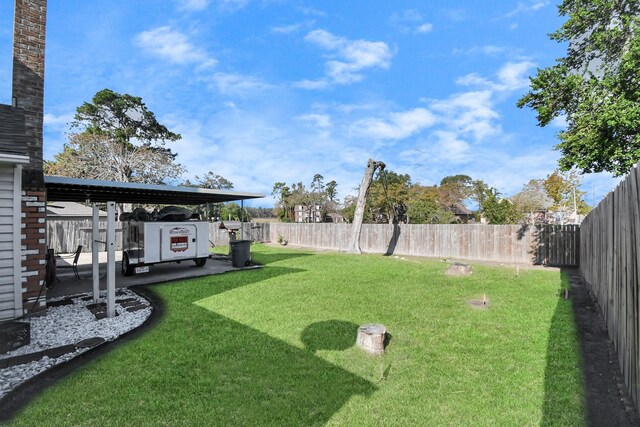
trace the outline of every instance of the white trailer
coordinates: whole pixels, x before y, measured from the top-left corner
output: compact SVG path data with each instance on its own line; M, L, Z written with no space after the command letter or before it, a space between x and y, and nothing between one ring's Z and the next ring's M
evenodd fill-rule
M123 245L122 274L126 276L148 272L151 265L161 263L193 260L198 267L204 267L209 255L208 245L209 233L209 223L205 221L188 221L178 222L144 221L129 220L123 223Z

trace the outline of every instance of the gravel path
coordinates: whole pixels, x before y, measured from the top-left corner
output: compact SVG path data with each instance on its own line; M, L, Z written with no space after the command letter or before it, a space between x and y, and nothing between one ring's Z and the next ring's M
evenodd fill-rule
M8 353L1 354L0 359L23 355L75 343L88 338L100 337L107 341L114 340L123 334L142 325L151 313L152 309L148 301L137 294L127 289L123 289L117 299L136 298L139 302L150 306L143 309L131 312L116 304L117 316L99 320L85 307L94 302L81 300L88 294L79 295L72 298L73 304L48 308L45 315L31 318L24 320L31 325L31 343ZM56 358L43 357L39 360L6 368L0 370L0 400L16 387L29 379L54 366L71 359L88 350L88 348L81 348ZM106 295L101 295L101 301L105 301Z

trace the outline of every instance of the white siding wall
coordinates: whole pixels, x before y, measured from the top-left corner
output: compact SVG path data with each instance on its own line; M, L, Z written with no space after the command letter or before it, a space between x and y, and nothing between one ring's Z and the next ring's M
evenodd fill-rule
M15 282L16 272L14 268L14 178L15 165L0 164L0 320L15 318L16 308L15 288L21 284ZM19 258L19 254L15 255Z

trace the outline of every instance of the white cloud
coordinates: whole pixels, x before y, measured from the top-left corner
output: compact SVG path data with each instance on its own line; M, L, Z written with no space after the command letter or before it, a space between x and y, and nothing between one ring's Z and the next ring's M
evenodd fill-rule
M518 1L516 8L512 10L504 15L505 18L511 18L517 15L527 13L532 13L537 11L543 8L549 4L548 0L543 1L539 1L531 2L527 4Z
M211 75L201 77L202 80L208 83L208 85L221 93L225 95L236 95L245 96L266 90L272 87L272 86L256 77L239 74L218 72Z
M293 86L298 88L310 90L316 90L325 89L330 86L330 82L325 79L320 79L318 80L303 80L293 83Z
M523 61L519 62L508 62L499 69L498 77L503 88L503 90L512 91L520 90L529 86L528 70L535 66L535 64L529 61Z
M439 115L442 122L446 124L448 128L462 134L468 135L479 141L498 135L502 132L500 125L495 122L500 116L493 106L493 92L489 90L459 93L443 100L433 100L430 105L431 109Z
M415 29L415 31L416 33L421 34L425 34L432 31L433 29L433 25L430 23L424 23L420 25Z
M45 113L43 117L44 125L43 131L44 135L43 154L44 159L50 160L54 158L54 156L62 151L64 145L68 140L66 135L70 130L70 125L74 119L74 113L69 113L57 115L50 113Z
M414 166L420 165L445 164L449 167L453 165L463 165L469 163L473 158L469 143L460 138L458 134L454 132L441 130L432 132L428 137L419 142L413 147L401 152L399 155L400 159Z
M325 63L326 77L316 80L305 80L295 83L296 87L308 89L319 89L324 88L331 84L349 84L363 80L362 72L367 69L376 68L388 69L392 54L387 44L383 42L376 42L364 40L349 40L345 38L336 36L324 30L315 30L308 33L305 40L318 46L330 52L330 59Z
M300 23L296 23L298 24L293 24L289 25L272 27L271 30L272 33L287 34L293 33L301 29L302 28L302 24Z
M207 8L211 0L178 0L178 6L177 6L179 10L188 11L201 11Z
M456 79L456 84L464 86L474 86L500 92L511 92L520 90L529 86L529 70L536 65L528 60L518 62L507 62L498 70L497 77L497 81L493 81L481 76L476 73L471 73Z
M206 52L198 48L192 44L187 36L179 31L173 29L169 26L164 26L142 32L135 36L135 41L138 46L149 53L167 60L174 63L180 64L195 63L202 67L207 67L214 66L217 61L209 56Z
M308 20L294 24L279 26L275 26L271 27L271 32L277 34L289 34L297 32L304 29L310 28L314 26L316 21L314 20Z
M68 114L56 115L49 113L45 113L43 117L43 123L45 127L52 131L65 131L69 130L70 125L74 118L74 114Z
M314 113L310 113L297 116L294 118L300 121L311 124L322 138L328 138L331 136L334 125L333 124L331 116L327 114Z
M383 118L367 118L356 121L350 128L350 132L355 136L368 137L380 140L384 139L397 140L404 139L425 129L434 125L437 119L431 112L423 108L415 108L415 109L402 112L389 113L387 117Z
M455 132L439 131L434 132L434 136L438 138L440 145L440 158L446 158L456 163L467 161L472 157L469 152L470 146L467 142L459 138Z
M431 136L436 139L437 146L432 151L426 154L434 159L446 162L456 164L466 163L472 160L473 155L470 151L470 144L459 137L461 136L455 132L442 130L433 132Z
M431 32L433 29L433 24L424 21L422 14L417 9L409 9L399 13L394 13L391 17L391 23L403 33L424 34Z
M455 55L484 55L492 57L501 56L516 58L522 57L522 53L521 49L504 46L489 44L490 45L473 46L469 48L456 48L451 52Z
M316 127L322 129L331 129L333 126L331 118L328 114L323 114L311 113L309 114L305 114L294 117L299 120L312 123Z
M327 13L321 10L313 8L314 7L298 7L299 10L304 14L308 16L312 16L323 17L327 16Z
M456 79L455 83L462 86L490 87L494 86L494 82L491 81L483 77L476 73L471 73L464 76L460 77Z

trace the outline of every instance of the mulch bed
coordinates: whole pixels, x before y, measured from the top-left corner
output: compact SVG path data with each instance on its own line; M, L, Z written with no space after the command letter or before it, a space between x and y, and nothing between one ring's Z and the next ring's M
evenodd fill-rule
M89 351L82 353L78 356L41 373L20 385L0 400L0 423L8 422L23 408L40 393L72 373L85 364L121 345L139 336L143 333L153 328L163 318L164 307L160 299L145 287L138 287L135 292L151 303L153 309L150 315L142 325L120 336L117 340L104 342L97 339L88 339L76 343L73 347L90 347ZM117 292L117 296L127 295L123 291Z

